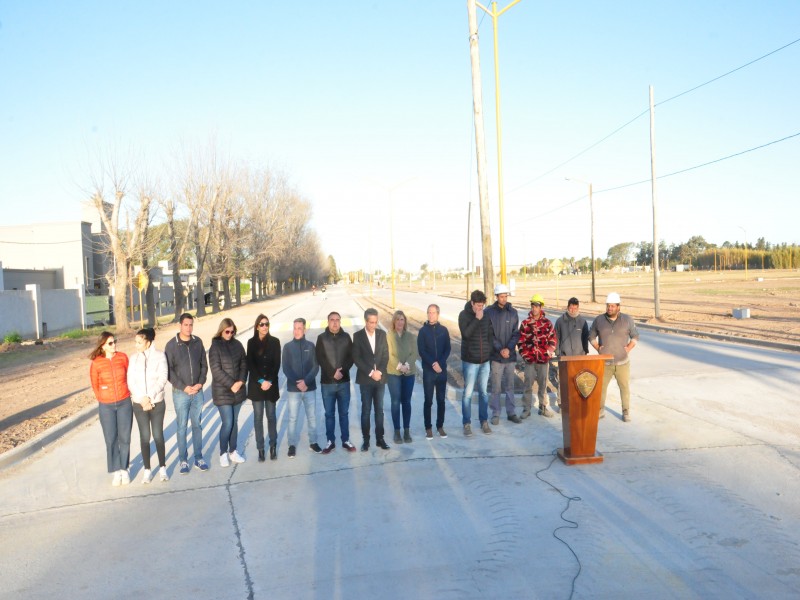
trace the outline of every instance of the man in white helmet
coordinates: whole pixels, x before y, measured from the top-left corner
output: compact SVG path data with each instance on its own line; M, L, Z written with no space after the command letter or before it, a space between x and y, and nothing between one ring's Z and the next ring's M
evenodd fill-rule
M490 399L490 405L492 413L491 425L498 425L502 410L501 401L501 395L505 396L506 413L508 420L514 423L521 423L520 418L515 414L516 348L519 337L519 319L517 311L508 301L509 289L505 284L497 284L493 290L497 301L485 310L485 314L492 323L493 337L490 372L492 393Z
M620 391L622 407L622 417L624 422L630 422L630 363L629 354L636 345L639 337L634 321L631 317L620 312L621 299L618 293L614 292L607 295L605 313L595 318L590 331L589 342L600 354L611 354L615 358L605 366L601 400L600 419L605 416L605 404L608 385L612 378L616 379Z

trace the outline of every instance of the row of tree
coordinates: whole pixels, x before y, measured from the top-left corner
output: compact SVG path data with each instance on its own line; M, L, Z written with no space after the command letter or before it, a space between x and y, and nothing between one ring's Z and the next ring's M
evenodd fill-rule
M147 275L160 260L167 260L171 269L175 298L175 318L185 311L186 301L180 268L194 268L196 277L195 297L198 317L205 314L206 280L210 280L211 310L215 313L222 302L226 307L241 304L241 278L250 278L252 299L328 280L336 270L332 257L324 258L316 233L310 228L311 206L287 181L285 176L267 169L255 169L223 160L213 145L207 148L184 152L174 165L166 167L162 178L110 155L100 155L91 170L91 187L86 191L102 220L107 236L107 250L113 263L108 278L114 292L114 314L118 330L129 328L126 299L134 268L138 265ZM152 276L145 292L148 323L155 324Z

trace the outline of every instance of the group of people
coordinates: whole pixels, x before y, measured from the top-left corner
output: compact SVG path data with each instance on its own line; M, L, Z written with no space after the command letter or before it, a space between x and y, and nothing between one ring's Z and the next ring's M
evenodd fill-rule
M341 315L334 310L327 316L327 326L314 343L305 338L307 322L302 318L294 319L292 340L283 346L270 332L269 317L259 314L246 348L236 339L237 327L230 318L222 318L207 355L202 340L193 334L194 318L189 312L181 315L179 332L167 342L163 353L154 347L155 330L143 329L136 333L136 351L130 358L116 350L115 335L103 331L91 355L90 375L106 445L108 470L115 486L129 483L130 446L133 416L138 424L143 465L142 483L149 483L154 477L151 461L151 440L155 442L160 481L168 481L164 436L165 388L169 381L176 415L179 473L190 473L186 430L191 422L194 468L205 472L209 467L203 458L201 416L208 371L212 374L212 399L220 414L219 463L223 468L246 460L238 450L238 416L243 401L252 400L258 461L265 461L268 441L270 460L277 460L276 404L280 397L278 378L281 371L285 374L288 415L288 457L295 458L302 424L297 421L301 404L307 421L309 450L326 455L335 450L337 412L341 446L350 453L357 450L349 438L350 370L355 365L361 401L362 452L369 450L373 432L376 447L386 450L383 398L388 385L395 444L411 443L411 400L419 361L422 367L423 417L426 440L434 439L433 400L437 403L435 430L440 438L448 437L444 429L447 362L451 352L450 332L439 322L440 308L435 303L427 307L427 319L416 335L408 331L407 316L400 309L393 314L388 333L378 327L378 310L369 307L364 314L364 327L351 336L341 328ZM624 421L630 421L629 354L639 338L633 320L620 312L619 294L608 294L606 312L595 319L591 328L580 313L578 298L569 299L567 311L553 324L545 317L543 296L536 294L530 299L531 311L520 325L517 312L508 300L509 289L502 284L494 287L496 302L488 307L485 293L475 289L458 318L463 376L462 420L464 436L471 436L471 402L473 391L478 390L480 428L491 435L489 407L492 425L498 425L504 396L507 419L516 424L532 415L534 382L538 387L538 415L552 417L547 390L550 363L555 357L587 354L589 345L614 357L605 370L602 392L603 408L609 382L614 377L620 386ZM521 416L516 414L514 382L518 351L525 365ZM325 414L325 446L318 444L316 409L317 375ZM491 405L487 389L489 377L492 381Z
M588 354L590 343L598 352L614 356L605 367L599 418L605 417L605 402L608 385L614 378L620 388L623 422L630 422L630 371L629 354L636 345L639 335L632 318L620 312L621 297L616 293L609 294L606 300L606 312L594 319L591 328L580 312L580 302L576 297L569 298L567 311L553 323L545 316L543 296L535 293L530 299L531 311L520 325L517 311L508 300L510 290L503 283L494 287L495 302L488 307L486 295L480 290L473 291L458 319L462 342L461 355L464 384L462 399L462 422L465 436L471 436L471 398L476 387L479 399L479 418L481 430L486 434L491 434L489 407L492 413L491 424L498 425L502 410L501 400L504 396L507 420L517 424L530 416L533 406L533 385L537 385L538 415L549 418L553 416L547 391L550 363L560 357ZM517 350L524 362L523 375L522 415L516 415L515 392ZM488 393L488 380L492 382L491 399Z

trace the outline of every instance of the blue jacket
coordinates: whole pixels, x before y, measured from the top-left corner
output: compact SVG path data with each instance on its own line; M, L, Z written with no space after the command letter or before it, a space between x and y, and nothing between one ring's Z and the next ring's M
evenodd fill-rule
M287 380L287 392L298 392L296 381L303 379L309 390L316 390L316 378L319 368L316 357L315 345L304 337L300 340L293 339L283 346L281 365Z
M432 364L437 361L445 373L447 369L447 360L451 351L451 345L449 333L446 327L440 323L432 325L426 322L419 331L417 339L418 351L424 371L429 371L433 373Z
M509 363L516 362L516 347L520 337L519 330L519 317L517 312L509 301L502 309L497 302L485 309L485 315L488 316L492 324L493 334L493 345L490 360L496 362ZM508 358L501 358L500 351L504 348L510 349L510 353Z

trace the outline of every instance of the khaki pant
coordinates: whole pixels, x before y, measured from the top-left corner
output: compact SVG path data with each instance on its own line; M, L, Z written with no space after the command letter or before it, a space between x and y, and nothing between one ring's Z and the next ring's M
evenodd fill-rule
M547 383L548 379L549 363L539 364L525 363L524 368L523 410L530 412L533 401L533 385L536 381L538 389L539 407L549 407L549 397L547 391Z
M605 364L601 401L601 412L605 408L607 388L612 378L616 379L620 391L621 401L623 411L630 409L630 362L620 365Z

